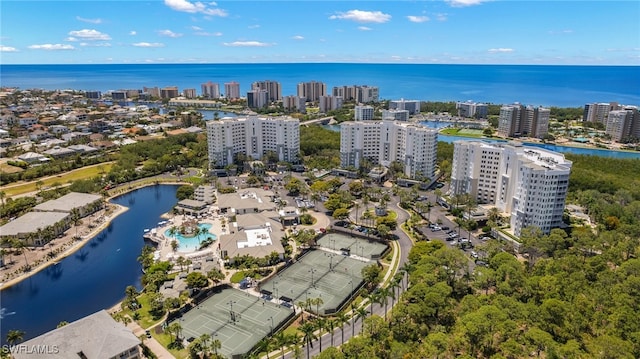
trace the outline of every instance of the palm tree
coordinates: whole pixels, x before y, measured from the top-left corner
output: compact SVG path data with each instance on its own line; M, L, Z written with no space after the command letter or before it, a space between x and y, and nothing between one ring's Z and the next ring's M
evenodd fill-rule
M171 337L172 333L175 337L175 339L172 338L172 341L177 341L179 337L182 332L182 328L179 322L175 321L169 325L166 329L170 336Z
M265 337L257 343L256 353L266 352L267 359L269 359L269 355L271 344L270 339Z
M380 304L384 303L384 316L385 322L387 319L387 312L388 298L389 296L393 296L393 291L392 289L391 291L389 287L384 287L379 289L379 296Z
M327 326L327 320L324 318L319 317L315 320L315 324L318 331L319 351L322 352L322 339L323 333Z
M318 297L316 298L311 299L310 305L311 304L315 304L316 306L316 315L319 316L319 305L325 304L324 303L322 299L323 298Z
M316 337L314 333L315 329L315 327L312 323L308 321L300 326L298 329L303 333L303 342L306 346L307 352L307 359L309 359L310 355L310 352L309 347L313 348L313 346L312 342Z
M76 231L75 237L77 240L78 236L78 227L81 223L82 224L80 213L78 209L77 208L73 208L71 211L71 217L70 217L75 227Z
M337 324L340 325L341 333L341 344L344 344L344 324L348 324L350 318L347 314L343 312L339 312L336 316L335 319Z
M217 339L213 339L215 340L212 340L209 346L210 349L213 350L215 355L217 356L218 354L217 350L221 349L221 341Z
M367 316L367 312L366 308L362 307L360 307L356 309L355 316L355 320L361 319L361 333L363 332L364 326L364 320L365 320Z
M337 324L337 320L335 318L331 318L326 321L326 327L328 331L330 331L331 338L330 336L330 338L332 348L334 345L334 331Z
M301 315L302 323L304 323L304 311L307 305L307 302L305 301L298 301L297 304L297 306L301 308Z
M26 251L29 250L29 247L25 241L18 239L14 239L11 244L16 249L18 254L23 254L25 259L25 268L29 268L29 266L28 259L26 255ZM29 233L29 236L35 235L33 233Z
M374 303L378 303L378 299L380 296L378 292L377 291L373 291L375 292L372 292L367 295L367 299L368 299L370 303L370 307L369 307L371 317L373 314L373 309Z
M168 233L171 238L171 236L174 237L177 241L177 235L179 232L178 228L174 225L169 229Z
M282 358L284 358L284 348L286 344L287 346L288 340L288 335L285 334L284 331L279 331L273 337L276 341L277 345L280 347L281 351Z
M12 345L23 341L25 332L24 331L16 330L10 330L7 334L6 340L9 345Z

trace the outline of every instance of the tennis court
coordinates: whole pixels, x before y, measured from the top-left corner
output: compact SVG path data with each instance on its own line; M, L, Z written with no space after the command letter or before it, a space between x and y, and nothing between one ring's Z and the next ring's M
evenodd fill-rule
M220 340L221 346L219 352L227 357L244 354L251 350L261 339L273 332L294 315L293 310L284 307L235 289L225 289L220 292L216 293L187 312L177 319L183 328L183 336L188 339L197 337L208 332L214 339Z
M261 291L269 291L277 298L290 301L297 305L300 301L304 302L309 298L321 298L323 303L316 305L311 305L310 310L321 315L331 314L337 311L350 299L352 292L358 289L363 283L361 272L363 268L377 262L366 262L328 251L314 250L307 253L296 262L260 285Z
M369 259L377 259L385 252L388 246L385 244L372 240L368 240L363 238L353 237L346 234L338 233L328 233L317 240L318 246L325 248L338 251L344 248L350 250L350 254Z

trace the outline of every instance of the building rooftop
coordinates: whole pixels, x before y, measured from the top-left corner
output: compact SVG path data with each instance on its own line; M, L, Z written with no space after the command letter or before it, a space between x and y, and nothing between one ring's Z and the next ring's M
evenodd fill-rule
M236 256L249 255L258 258L266 256L273 252L284 253L284 249L280 240L284 234L281 229L281 224L277 221L264 215L264 213L253 213L237 216L238 224L238 231L231 234L220 236L221 250L227 251L227 255L231 258ZM251 229L246 230L242 230L243 226Z
M272 192L256 188L253 188L249 190L243 190L236 193L220 194L218 198L218 207L223 208L243 209L246 208L256 208L261 211L275 208L275 204L271 200Z
M95 313L20 344L29 348L48 348L40 353L36 351L14 353L15 359L36 359L40 358L53 359L85 358L98 359L117 358L123 353L138 349L140 342L130 329L113 319L104 309Z
M37 231L37 229L43 229L65 219L69 215L68 213L52 212L44 214L41 212L29 212L0 227L0 236L16 236Z
M75 208L79 208L102 199L100 195L81 193L75 192L71 192L57 199L44 202L34 207L34 211L46 211L69 212Z

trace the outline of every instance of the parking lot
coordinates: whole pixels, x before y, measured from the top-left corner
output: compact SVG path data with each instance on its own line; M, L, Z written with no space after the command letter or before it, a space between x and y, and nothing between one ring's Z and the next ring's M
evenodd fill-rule
M486 265L486 263L483 259L483 253L476 250L476 246L489 240L493 239L488 236L480 236L480 238L476 238L472 233L470 239L467 231L459 227L449 219L445 217L445 219L453 224L449 225L445 224L445 220L440 219L444 224L438 225L434 223L420 227L420 231L431 240L439 240L445 243L450 247L462 250L474 262L471 266L472 270L477 265Z

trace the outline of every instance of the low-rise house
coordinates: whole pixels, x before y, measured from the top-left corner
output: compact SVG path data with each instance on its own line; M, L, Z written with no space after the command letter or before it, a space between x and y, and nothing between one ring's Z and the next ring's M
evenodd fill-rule
M44 130L38 129L39 130L35 130L30 133L29 138L33 141L40 141L54 137L50 133Z
M133 331L111 317L105 309L63 326L20 344L23 348L43 348L49 350L27 351L16 351L14 355L15 359L66 359L73 358L86 359L90 358L103 359L130 359L141 358L140 341Z
M43 162L49 161L49 159L45 156L41 154L33 152L28 152L18 156L17 159L26 162L30 164L42 163Z
M87 154L92 153L98 151L98 149L94 147L89 146L80 144L81 145L72 145L67 147L67 148L76 152L76 153L83 154Z
M67 126L61 125L53 125L49 126L49 132L51 132L53 134L63 134L68 133L71 131Z
M73 150L67 148L56 146L53 148L42 152L42 153L56 159L68 157L76 154L77 153Z

